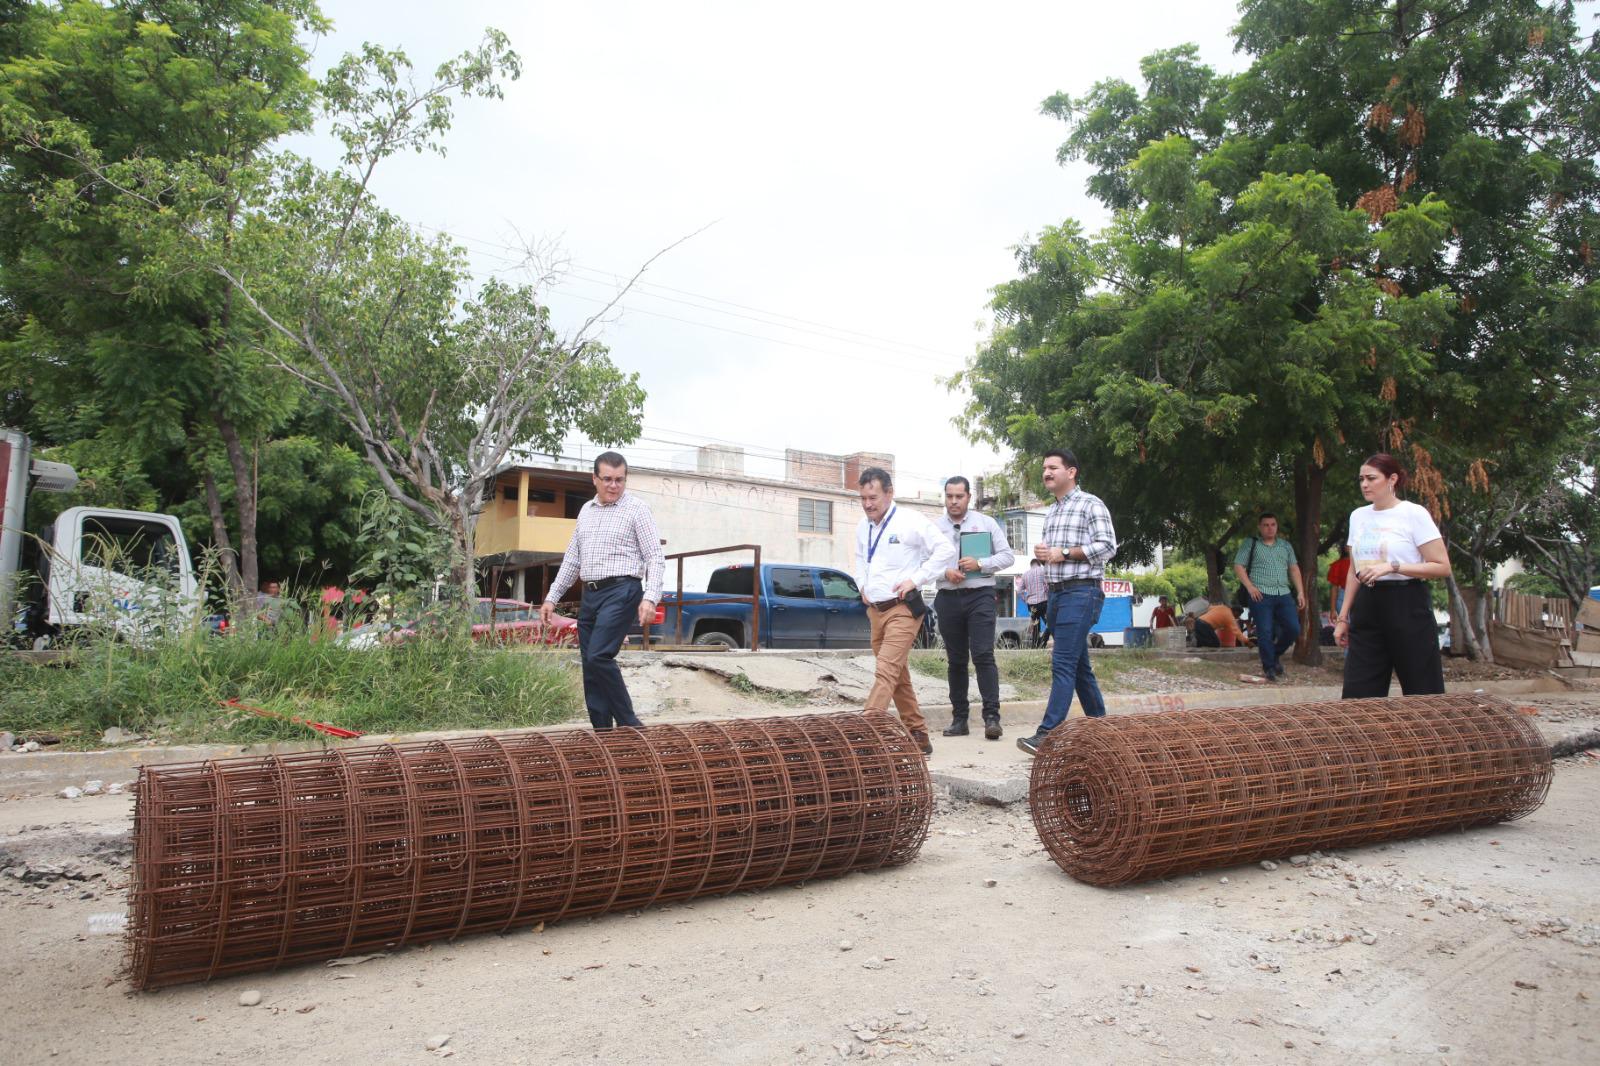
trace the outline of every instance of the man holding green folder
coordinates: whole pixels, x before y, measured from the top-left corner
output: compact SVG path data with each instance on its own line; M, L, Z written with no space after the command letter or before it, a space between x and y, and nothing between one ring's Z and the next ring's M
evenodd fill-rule
M942 731L945 736L969 735L969 656L977 675L986 739L995 740L1001 737L998 671L994 655L996 622L995 573L1012 565L1015 556L999 523L981 512L971 511L971 487L966 477L950 477L944 485L945 513L933 522L940 533L954 541L958 558L954 567L946 570L938 581L934 606L947 653L949 694L953 710L951 725Z

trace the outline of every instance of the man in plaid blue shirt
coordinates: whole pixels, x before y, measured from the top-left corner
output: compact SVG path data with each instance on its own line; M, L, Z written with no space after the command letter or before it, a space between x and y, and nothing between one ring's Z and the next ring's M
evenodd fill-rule
M1043 540L1033 548L1034 557L1044 563L1050 596L1046 615L1053 637L1051 688L1044 716L1035 734L1018 740L1018 747L1033 756L1049 734L1067 718L1075 692L1088 717L1103 717L1107 711L1091 666L1087 645L1089 633L1098 618L1104 599L1102 584L1105 563L1115 556L1117 546L1111 517L1103 501L1078 487L1079 462L1070 450L1047 451L1043 459L1043 481L1056 500L1046 517Z

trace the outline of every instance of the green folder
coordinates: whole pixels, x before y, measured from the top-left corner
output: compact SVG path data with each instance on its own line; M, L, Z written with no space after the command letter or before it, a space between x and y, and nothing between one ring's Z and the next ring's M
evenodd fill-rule
M959 557L970 557L981 560L994 554L993 539L990 533L982 531L960 533Z

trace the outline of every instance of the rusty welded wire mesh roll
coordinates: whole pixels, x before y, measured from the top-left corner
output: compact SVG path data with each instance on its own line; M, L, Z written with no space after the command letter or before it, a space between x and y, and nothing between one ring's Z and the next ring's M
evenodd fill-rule
M1321 848L1345 847L1511 820L1530 813L1543 802L1552 776L1550 752L1534 725L1511 705L1490 697L1448 695L1150 713L1072 720L1051 734L1031 768L1030 803L1036 828L1050 856L1074 878L1097 885L1115 885Z
M137 787L127 972L136 988L151 988L414 942L816 878L907 862L917 855L933 806L928 770L902 724L885 713L758 719L606 731L529 732L143 768Z

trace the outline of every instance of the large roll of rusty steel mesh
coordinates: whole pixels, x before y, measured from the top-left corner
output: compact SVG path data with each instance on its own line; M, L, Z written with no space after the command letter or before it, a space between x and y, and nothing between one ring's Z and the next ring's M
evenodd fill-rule
M932 802L928 769L901 723L890 715L875 713L745 720L604 731L530 732L143 768L137 787L127 971L135 987L151 988L434 939L828 876L906 862L915 856L927 832Z
M1540 806L1551 782L1551 754L1533 724L1508 703L1486 696L1449 695L1165 712L1072 720L1052 733L1035 758L1030 784L1031 815L1048 853L1071 876L1096 885L1115 885L1312 850L1359 845L1516 819Z

